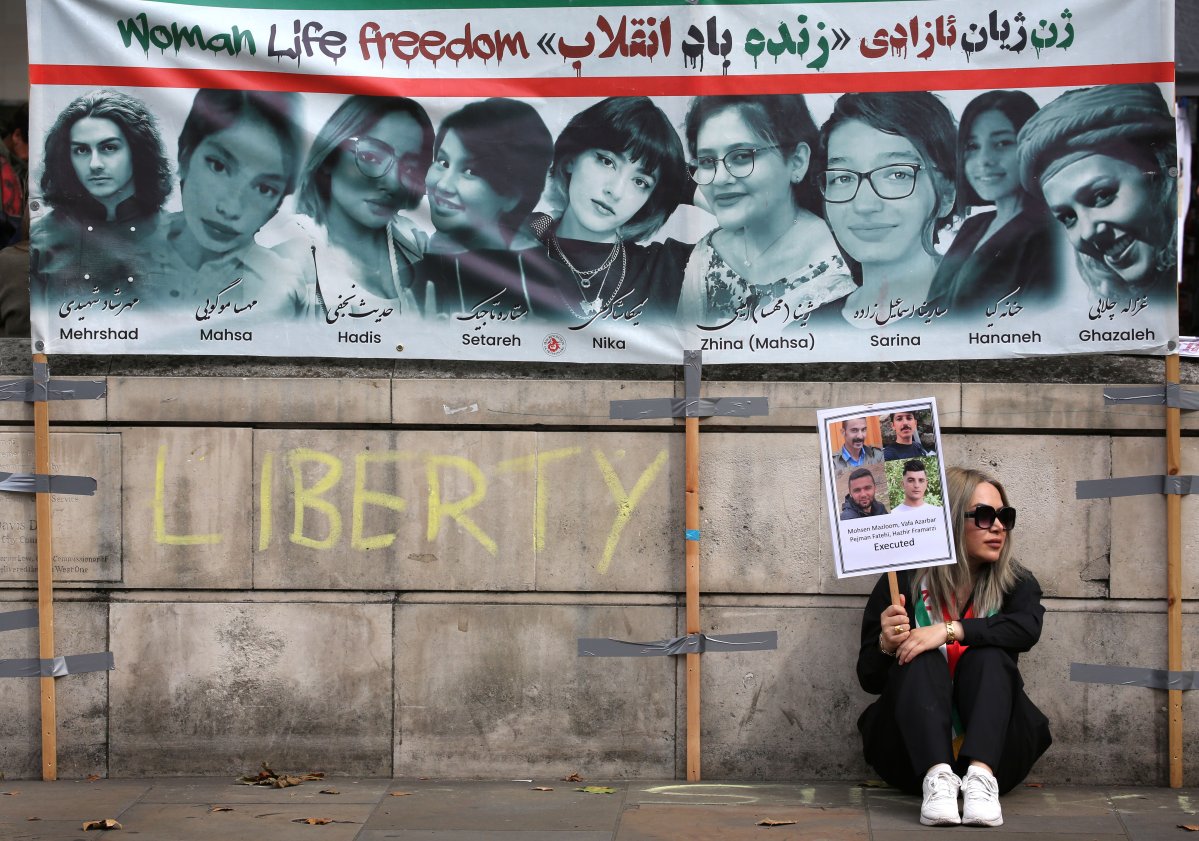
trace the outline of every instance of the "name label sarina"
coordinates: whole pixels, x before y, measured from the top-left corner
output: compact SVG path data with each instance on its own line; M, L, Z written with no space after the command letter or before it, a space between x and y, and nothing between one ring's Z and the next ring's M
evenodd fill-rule
M59 339L64 340L118 340L135 341L139 340L138 328L123 330L110 328L98 329L76 328L60 328Z
M219 342L236 341L253 341L253 336L252 331L241 331L206 329L200 329L200 341L215 341Z

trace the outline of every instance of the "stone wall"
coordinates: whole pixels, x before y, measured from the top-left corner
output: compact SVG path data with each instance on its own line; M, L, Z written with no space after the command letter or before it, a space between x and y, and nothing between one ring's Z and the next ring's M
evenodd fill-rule
M113 650L118 669L58 680L60 775L235 774L269 760L278 768L372 775L484 777L682 777L685 742L683 664L669 658L578 658L577 637L659 640L682 632L682 433L677 421L609 421L609 400L679 395L678 370L375 363L66 358L50 360L54 377L105 377L109 396L97 402L52 404L54 470L98 477L95 498L55 498L58 654ZM1167 771L1165 694L1147 689L1070 683L1070 662L1165 667L1164 502L1158 497L1076 501L1075 480L1163 472L1162 408L1103 404L1104 383L1161 382L1161 360L1117 359L705 369L707 396L767 395L767 418L705 420L702 437L702 623L708 633L778 630L778 651L704 655L702 736L705 779L858 779L872 775L860 760L854 721L868 701L852 674L862 605L873 580L834 578L816 451L816 409L933 394L940 404L946 460L1000 472L1021 512L1017 554L1040 577L1049 611L1041 644L1022 660L1029 692L1051 719L1056 742L1033 776L1082 783L1164 783ZM34 500L13 494L0 497L0 611L35 604ZM0 680L0 770L10 778L39 775L37 683L26 679ZM0 402L0 470L31 469L31 408ZM1196 497L1186 497L1184 626L1192 641L1199 626ZM1190 692L1186 704L1187 784L1199 783L1199 711ZM38 636L34 630L0 633L0 657L33 656ZM1184 472L1199 473L1199 415L1184 417ZM0 366L8 377L29 376L24 346L0 342ZM1199 668L1193 643L1183 668Z

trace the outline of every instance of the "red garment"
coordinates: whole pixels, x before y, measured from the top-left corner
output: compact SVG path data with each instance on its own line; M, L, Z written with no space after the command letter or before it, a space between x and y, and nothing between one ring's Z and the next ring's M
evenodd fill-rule
M20 180L10 162L5 157L0 157L0 211L5 215L19 219L23 216L25 201L24 192Z
M946 656L951 677L955 674L956 665L961 656L964 654L968 647L960 642L956 641L946 645ZM966 619L974 618L974 612L973 603L969 604L965 613L961 618ZM945 621L949 622L953 620L948 610L943 607L943 616Z

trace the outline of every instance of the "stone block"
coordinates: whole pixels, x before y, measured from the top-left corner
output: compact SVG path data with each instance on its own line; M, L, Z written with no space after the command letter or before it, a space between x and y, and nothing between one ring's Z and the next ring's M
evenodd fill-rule
M357 589L532 590L534 569L533 521L534 471L518 466L536 453L535 433L474 431L406 432L311 430L262 430L255 432L255 586L265 588Z
M839 780L860 779L870 775L862 758L855 720L872 698L858 687L855 670L861 619L861 609L780 607L770 608L730 606L711 599L702 605L702 625L707 635L777 630L780 646L774 651L711 653L702 655L701 738L703 779ZM677 658L679 697L676 775L686 776L686 690L684 658Z
M93 496L57 494L52 497L52 543L56 582L117 582L121 577L121 442L118 434L52 432L50 449L52 473L93 477L97 480L97 491ZM36 498L32 493L2 493L0 497L0 587L24 586L37 580ZM34 433L0 432L0 463L5 471L33 473L35 464Z
M1167 692L1147 688L1070 682L1070 662L1165 669L1167 663L1165 614L1148 608L1143 612L1113 612L1095 603L1057 607L1050 601L1041 640L1033 650L1021 657L1020 665L1029 695L1050 720L1054 744L1034 769L1035 779L1085 785L1137 784L1163 786L1168 784L1168 753ZM1184 692L1184 785L1199 785L1199 770L1189 758L1199 755L1199 722L1195 721L1194 692ZM1199 632L1199 615L1191 613L1183 616L1183 640L1194 640ZM1199 655L1194 646L1184 646L1183 670L1199 668Z
M129 587L240 589L252 586L252 435L251 430L219 427L189 428L129 428L122 432L123 453L124 543L127 549L123 583Z
M395 775L412 776L558 778L577 771L590 779L673 775L675 727L675 665L665 657L577 657L578 637L613 637L629 640L654 640L672 637L676 621L674 607L635 605L457 604L448 602L436 604L400 603L396 608Z
M962 407L961 386L955 383L854 382L831 382L830 402L821 408L843 407L904 400L913 400L931 396L936 399L938 407L938 421L943 429L961 426Z
M973 467L994 475L1006 488L1010 502L1020 512L1013 536L1015 556L1033 571L1047 596L1066 597L1097 597L1106 595L1109 570L1110 510L1108 500L1076 500L1076 482L1081 479L1104 478L1111 475L1110 439L1106 437L1029 435L982 435L955 437L952 455L947 464Z
M510 513L524 533L538 540L536 589L545 591L676 592L683 588L684 465L682 436L650 433L539 433L537 437L538 483L536 503L509 501ZM538 516L537 507L543 504L544 521Z
M1166 578L1167 530L1166 497L1160 494L1111 498L1111 594L1113 598L1166 598ZM1166 469L1166 453L1164 439L1159 438L1112 438L1112 477L1164 474ZM1181 496L1182 528L1182 594L1185 599L1199 599L1199 575L1194 562L1199 553L1199 494ZM1199 439L1185 438L1182 442L1182 474L1199 474Z
M735 433L702 435L701 442L701 592L756 593L814 593L819 591L821 536L827 542L828 520L818 516L823 496L816 434ZM683 568L681 543L676 541L676 565Z
M264 759L277 770L299 771L318 769L331 774L382 775L390 774L392 672L391 605L382 604L121 603L111 606L111 636L118 669L111 680L110 771L113 776L230 775L256 771Z
M65 676L55 681L56 699L58 777L62 779L78 779L91 774L105 775L107 767L108 694L110 672L100 671ZM6 779L42 779L40 682L38 678L0 678L0 707L5 713L0 719L0 771ZM56 655L89 654L108 650L107 604L60 601L54 605ZM0 659L38 657L38 628L3 631L0 635ZM36 601L0 602L0 613L36 608ZM124 665L119 658L116 664L119 670Z
M296 378L187 376L159 377L110 376L109 381L109 422L137 422L152 418L155 422L216 423L389 423L391 415L391 388L388 380L377 378Z
M1083 385L1032 383L963 383L962 388L962 426L1000 430L1023 429L1142 430L1150 431L1164 429L1163 410L1161 406L1123 403L1106 403L1102 392L1111 386L1103 384ZM1199 417L1192 417L1184 422L1185 428L1199 428Z

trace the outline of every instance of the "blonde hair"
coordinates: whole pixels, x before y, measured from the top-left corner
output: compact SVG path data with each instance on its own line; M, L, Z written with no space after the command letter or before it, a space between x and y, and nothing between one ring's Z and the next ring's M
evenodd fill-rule
M955 519L953 526L954 541L958 559L956 564L936 566L929 569L924 577L913 577L913 592L909 598L918 599L921 581L927 579L934 615L939 615L942 608L947 607L959 619L962 606L956 604L956 591L973 582L973 603L975 615L981 617L998 611L1005 595L1013 588L1021 570L1019 563L1013 557L1013 535L1009 533L996 563L982 565L976 577L972 579L964 541L966 526L965 512L969 509L971 499L979 485L985 483L992 485L998 492L1005 507L1010 504L1004 487L998 480L978 470L950 466L947 470L947 487L945 498Z

